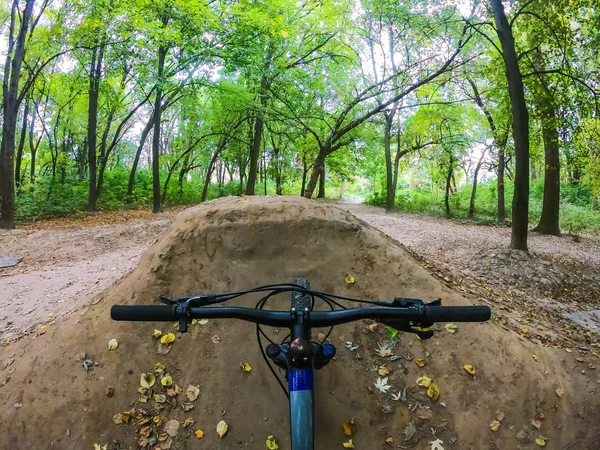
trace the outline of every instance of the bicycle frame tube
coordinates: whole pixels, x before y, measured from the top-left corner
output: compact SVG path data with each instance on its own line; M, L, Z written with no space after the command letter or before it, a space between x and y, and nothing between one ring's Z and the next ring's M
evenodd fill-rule
M292 368L288 373L288 383L290 399L291 450L313 450L314 440L314 424L313 420L314 404L313 377L313 370L311 366L310 368Z

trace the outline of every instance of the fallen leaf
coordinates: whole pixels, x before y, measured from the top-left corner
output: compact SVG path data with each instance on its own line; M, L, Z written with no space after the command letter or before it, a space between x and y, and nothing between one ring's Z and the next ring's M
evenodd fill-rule
M154 401L158 402L156 403L161 403L161 404L166 402L166 396L162 394L154 394L153 397Z
M464 369L470 374L475 376L476 370L473 365L464 365Z
M183 392L182 388L175 384L175 394L178 395L182 393Z
M375 332L378 326L378 323L374 323L369 325L368 324L367 329L371 332Z
M187 428L194 424L194 420L190 418L187 418L182 425L183 428Z
M391 388L391 387L392 386L387 384L388 379L387 377L385 378L378 378L376 382L377 383L374 383L375 386L380 392L385 393Z
M164 365L160 363L156 363L155 368L155 372L160 373L161 373L165 370L165 366Z
M243 371L246 372L251 372L251 367L249 363L245 362L241 362L240 365Z
M213 335L215 336L212 336L211 340L214 344L218 344L221 340L219 336L217 335Z
M496 420L500 421L501 423L504 420L505 416L505 414L504 413L500 411L496 411Z
M108 444L106 444L103 446L100 445L96 443L94 443L94 450L107 450L108 446Z
M197 322L201 325L205 325L209 323L209 319L201 319Z
M109 351L117 349L118 345L118 341L115 339L111 339L108 343L108 349Z
M147 403L148 399L149 398L145 395L141 395L138 399L139 402L142 403Z
M536 429L540 430L542 426L542 422L540 420L534 419L533 419L531 423Z
M387 375L391 372L383 365L378 367L378 374L382 377L388 376Z
M182 405L182 409L186 412L191 410L194 409L194 404L195 403L185 402L180 405Z
M416 384L422 387L430 387L432 381L433 380L426 376L421 376L423 377L419 377L416 381Z
M228 426L226 422L222 420L217 425L217 426L216 430L221 439L222 438L223 438L225 434L226 434L228 430Z
M568 348L565 348L565 351L569 353L572 353L572 349Z
M345 282L348 284L354 284L355 282L355 281L354 277L350 274L346 274L345 278Z
M353 449L355 448L353 444L353 439L351 439L348 441L343 443L343 447L349 449Z
M165 345L169 344L175 341L176 338L174 334L172 333L168 333L160 338L160 342Z
M533 354L532 353L532 358L537 362L539 362L539 357L537 355Z
M267 449L272 450L278 450L279 448L278 444L277 444L274 436L272 435L270 435L267 437L266 444Z
M539 437L535 439L535 443L539 446L544 447L546 444L547 437L539 436Z
M194 401L198 398L200 391L198 387L190 384L186 390L186 395L189 400L190 401Z
M358 349L359 347L357 344L356 346L350 341L346 341L345 344L346 348L352 352Z
M452 334L455 334L458 330L458 328L456 324L452 323L447 323L445 326L446 331Z
M562 398L564 394L564 392L562 388L558 387L556 390L556 393L558 397Z
M436 383L431 383L427 391L427 395L433 400L435 401L439 398L440 392L438 387Z
M172 385L173 383L172 377L169 375L165 375L165 376L161 378L161 385L165 387L168 387Z
M351 436L353 434L355 427L354 417L352 417L350 421L343 423L343 428L344 432L347 436Z
M194 432L195 435L198 439L202 439L204 436L204 432L201 430L199 429Z
M388 437L385 441L387 443L391 445L392 445L393 441L393 438L392 437Z
M496 432L499 428L501 424L501 422L497 420L493 420L490 424L490 429L494 432Z
M413 422L412 421L408 423L403 432L405 434L405 438L404 441L406 442L411 440L415 435L417 431L417 430Z
M168 421L167 421L164 427L164 431L170 436L173 437L177 436L179 427L180 425L178 421L176 420L170 420Z
M124 423L121 413L116 413L118 414L113 415L113 422L116 424L120 424Z
M443 440L442 442L439 438L434 441L432 441L430 442L431 446L430 450L445 450L442 445L443 444Z
M528 334L529 332L529 330L527 329L523 329L521 330L522 334Z
M163 334L161 330L155 329L153 332L152 337L154 337L156 339L160 338L162 335Z
M155 381L155 375L149 372L141 375L140 383L142 387L148 389L154 385Z
M389 347L388 344L383 343L379 345L379 346L375 351L376 354L382 357L387 357L392 355L393 353Z
M431 409L420 409L417 411L417 415L420 419L424 420L428 420L432 418L433 413Z
M425 365L426 364L424 359L415 359L416 364L420 367L424 367Z

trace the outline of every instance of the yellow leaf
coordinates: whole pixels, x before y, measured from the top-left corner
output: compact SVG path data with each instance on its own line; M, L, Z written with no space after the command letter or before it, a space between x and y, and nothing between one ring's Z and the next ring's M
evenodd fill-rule
M452 334L456 333L458 330L458 328L456 324L452 323L449 323L445 325L445 327L446 331Z
M572 350L569 348L565 348L565 351L569 353L572 353Z
M439 397L440 393L437 384L433 383L432 382L427 391L427 395L433 400L436 401Z
M527 329L523 329L521 330L522 334L528 334L529 332L529 330Z
M161 337L162 335L162 331L157 329L155 329L152 335L155 339L157 339Z
M345 282L348 284L354 284L355 282L355 281L354 277L350 274L346 274L345 278Z
M167 344L174 342L176 337L175 336L173 333L169 333L161 337L160 341L161 343L166 345Z
M562 398L564 394L564 390L563 392L562 388L558 387L556 390L556 393L558 397Z
M198 439L202 439L204 435L204 432L202 430L198 429L199 430L196 430L194 434L195 434L195 435Z
M475 376L476 370L473 365L464 365L464 369L470 374Z
M537 362L539 362L539 357L537 355L533 354L532 353L532 358Z
M423 377L419 377L416 381L416 384L422 387L430 387L432 381L433 380L426 376L421 376Z
M155 372L160 373L164 371L165 367L162 363L156 363L155 368Z
M349 449L353 449L355 448L353 444L353 439L351 439L347 442L343 443L343 447Z
M108 444L103 445L105 446L100 446L99 444L95 443L94 444L94 450L107 450L108 446Z
M378 369L378 374L382 377L383 377L387 376L390 372L386 367L382 365Z
M415 359L416 364L420 367L424 367L425 365L426 364L424 359Z
M141 377L140 381L141 387L148 389L153 386L155 382L155 378L154 374L150 373L145 373L141 375Z
M385 441L386 443L391 444L393 443L393 439L392 437L388 437Z
M444 279L445 281L450 282L451 280L449 276L445 276Z
M221 439L226 434L228 430L228 426L225 421L224 422L223 420L218 423L216 430L220 437Z
M166 396L162 394L154 394L153 397L154 401L155 401L158 403L165 403L166 401Z
M279 448L278 444L277 444L275 439L273 435L269 435L267 438L266 443L266 447L270 450L278 450Z
M351 436L353 433L355 428L355 424L353 416L350 421L344 423L343 426L344 433L348 436Z
M175 389L174 390L176 395L178 395L183 392L182 388L181 388L177 385L175 385Z
M371 332L375 332L378 326L378 323L374 323L369 325L368 324L367 329Z
M118 341L115 339L111 339L108 343L108 349L109 351L117 349L118 345Z
M548 439L542 436L539 436L535 441L535 443L539 446L544 447L546 444L546 439Z
M251 367L249 363L245 362L241 362L240 365L240 366L244 372L251 372Z
M162 377L161 381L161 385L165 387L168 387L172 385L173 383L172 377L169 375L165 375L167 376Z
M490 424L490 429L494 432L495 432L499 429L501 422L497 420L493 420Z

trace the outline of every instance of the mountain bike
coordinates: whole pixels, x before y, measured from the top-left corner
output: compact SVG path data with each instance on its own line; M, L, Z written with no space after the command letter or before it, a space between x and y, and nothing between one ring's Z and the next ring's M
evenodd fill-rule
M262 356L289 399L290 410L291 450L314 450L314 409L313 370L318 370L326 366L336 354L336 348L326 341L334 326L363 319L377 320L399 331L415 333L422 339L433 337L433 331L429 329L435 322L482 322L490 319L491 311L488 306L441 306L441 299L426 304L421 299L397 297L390 301L376 301L353 298L312 290L307 279L299 278L293 283L274 284L238 292L181 297L176 299L161 296L160 300L166 305L114 305L111 309L112 320L133 321L179 321L179 332L185 332L193 319L238 319L255 323L257 337ZM212 306L244 295L258 293L265 294L253 308ZM289 311L274 311L262 309L273 296L291 291L291 306ZM276 343L265 334L260 325L282 328L289 328L290 332L280 343ZM311 329L329 327L328 333L318 342L311 339ZM288 391L275 371L273 364L286 372ZM321 299L330 311L315 311L315 299ZM369 307L347 308L339 302L346 301L369 305ZM270 342L265 349L262 338Z

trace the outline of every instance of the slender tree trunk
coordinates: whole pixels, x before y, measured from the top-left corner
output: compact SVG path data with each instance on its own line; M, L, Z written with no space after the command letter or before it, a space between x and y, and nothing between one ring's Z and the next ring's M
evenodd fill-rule
M305 195L306 186L308 171L309 169L308 164L306 160L306 155L303 155L302 163L303 163L302 181L301 188L301 192L300 194L303 198Z
M20 137L17 153L15 167L15 184L18 190L21 184L21 167L24 148L27 135L28 125L29 101L29 97L26 102L24 107L23 118Z
M393 211L395 208L395 192L394 177L391 152L391 133L394 117L393 113L389 112L385 114L384 139L384 145L386 169L386 211Z
M34 134L35 120L38 110L37 103L36 105L34 101L34 108L31 121L29 132L29 141L31 158L30 175L30 185L29 189L33 192L35 183L35 176L36 160L37 146L34 142Z
M161 109L163 86L164 68L167 51L166 47L160 46L158 54L158 84L156 90L156 95L154 109L154 125L152 145L152 164L153 186L153 213L157 213L161 211L160 174L160 138L161 116Z
M319 177L319 186L317 196L317 198L325 198L325 161L323 161L323 162Z
M449 218L451 217L451 214L449 202L449 196L451 189L451 181L453 174L454 158L453 154L450 154L448 172L446 180L445 199L445 209L446 217Z
M127 192L127 196L130 200L133 194L133 190L135 183L135 176L141 155L146 141L149 134L153 127L154 123L154 113L152 113L142 132L139 144L138 145L130 173L129 178Z
M88 128L87 132L88 144L89 185L88 196L88 211L94 211L97 207L97 185L96 176L97 158L96 154L97 144L97 121L98 101L102 62L104 54L104 44L99 47L95 47L92 51L92 58L90 72L89 102L88 107Z
M307 185L303 196L310 199L312 196L319 180L321 173L324 169L325 159L328 153L328 149L325 147L321 147L319 152L314 162L312 171Z
M485 152L483 152L475 168L473 180L472 192L471 193L469 213L469 217L473 218L475 211L475 204L476 194L478 179L478 175L480 170L483 163L483 160L485 156Z
M538 225L534 230L544 234L560 235L559 219L560 199L560 168L559 145L559 137L555 106L550 98L542 99L542 131L545 154L545 166L544 193L541 218Z
M506 220L505 201L505 184L504 180L505 164L505 146L498 147L498 169L497 182L498 200L497 198L498 206L498 221L500 224L504 224Z
M504 59L513 119L513 136L515 144L515 173L512 215L512 225L511 248L527 251L529 184L529 120L521 72L519 67L512 29L506 17L502 0L490 0L494 15L497 34L501 44Z
M14 171L15 136L16 132L17 115L19 107L19 82L21 74L21 67L25 52L25 40L34 4L34 0L27 0L21 18L21 25L15 42L13 36L16 20L17 0L14 0L11 11L11 18L9 34L9 42L5 66L3 84L3 99L2 103L3 119L2 138L0 148L0 228L11 229L15 227L14 214L15 184ZM14 55L13 50L14 43Z
M78 173L79 181L81 182L85 179L85 175L86 161L88 150L88 142L86 137L83 142L83 145L79 148L78 155Z

